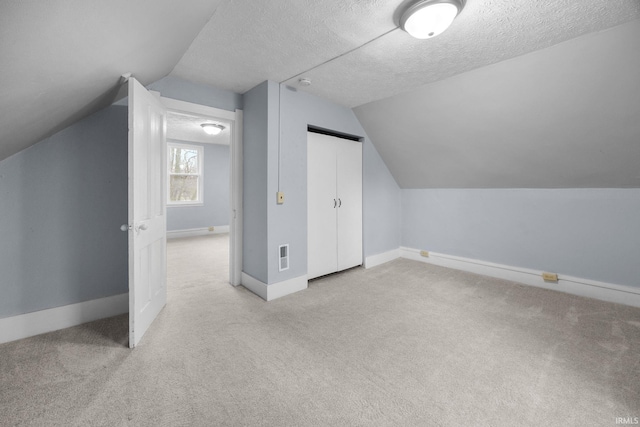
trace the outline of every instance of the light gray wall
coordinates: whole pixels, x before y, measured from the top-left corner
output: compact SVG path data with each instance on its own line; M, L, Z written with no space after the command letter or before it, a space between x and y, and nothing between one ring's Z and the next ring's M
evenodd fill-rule
M205 85L195 83L175 77L167 76L147 86L147 89L160 92L165 97L226 110L231 111L238 109L242 109L243 103L243 96L237 93Z
M363 201L364 255L368 256L399 248L400 242L400 190L351 110L314 96L267 81L244 94L244 234L243 271L264 283L273 284L307 274L307 127L311 125L347 134L364 137L363 148ZM278 246L289 243L290 253L290 269L278 272ZM275 200L278 189L285 193L285 203L279 206Z
M268 244L268 284L275 283L306 274L307 270L307 127L311 125L343 133L364 137L363 148L363 217L364 255L368 256L399 248L400 239L400 190L351 109L337 105L312 95L282 86L279 91L281 99L278 105L276 92L269 111L279 110L281 121L280 146L280 190L285 193L285 204L276 205L278 166L277 150L269 159L268 183L267 194L269 227ZM290 269L280 273L277 268L278 245L290 244ZM269 141L270 147L277 147L277 134Z
M112 106L90 116L70 127L0 162L0 270L0 318L16 315L128 292L128 263L127 234L119 230L120 225L127 223L127 106Z
M401 238L401 191L380 155L367 137L363 147L363 225L364 253L365 257L382 253L396 249L400 246Z
M128 257L127 234L119 230L120 225L127 223L128 129L128 109L125 100L88 117L46 139L0 162L0 264L0 318L46 309L128 292ZM192 83L176 78L164 78L148 87L168 97L228 110L242 108L242 96L231 92Z
M268 168L267 161L268 139L268 102L269 86L267 81L244 94L243 123L243 264L243 272L265 283L268 279L267 255L267 228L268 224L267 209L267 178Z
M427 250L514 266L540 270L627 286L640 287L640 189L428 189L414 190L404 189L402 193L402 246Z
M173 141L169 142L200 146L204 147L203 182L203 206L167 206L167 230L171 231L204 228L211 226L218 226L229 225L230 197L230 147L227 145L203 144L185 141Z

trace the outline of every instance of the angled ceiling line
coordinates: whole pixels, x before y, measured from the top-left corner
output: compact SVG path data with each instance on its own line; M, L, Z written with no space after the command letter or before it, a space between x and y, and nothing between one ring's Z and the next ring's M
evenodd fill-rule
M217 16L219 11L223 11L223 8L229 5L233 0L227 0L218 4L209 18L202 26L198 32L193 38L189 46L191 46L209 24ZM184 51L180 58L175 63L172 69L165 77L171 75L174 71L177 66L183 59L189 50L187 47Z
M290 77L283 80L279 82L281 84L285 82L301 76L316 69L333 61L343 57L366 46L375 41L401 28L397 25L396 27L364 43L349 50L327 60L310 68Z

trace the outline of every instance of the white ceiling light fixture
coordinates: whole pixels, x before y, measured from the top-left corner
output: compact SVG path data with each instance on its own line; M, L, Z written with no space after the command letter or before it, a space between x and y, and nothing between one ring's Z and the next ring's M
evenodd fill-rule
M445 31L452 23L456 17L464 7L464 0L422 0L415 3L406 10L401 17L400 22L401 28L414 37L420 39L426 39L434 37Z
M210 135L217 135L221 133L225 128L225 126L219 124L209 123L205 123L201 124L202 129L203 127L204 132Z

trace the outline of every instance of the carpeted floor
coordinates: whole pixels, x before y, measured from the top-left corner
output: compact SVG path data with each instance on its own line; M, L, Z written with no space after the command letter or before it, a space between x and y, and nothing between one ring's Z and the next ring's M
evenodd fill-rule
M616 418L640 417L640 309L592 300L400 259L369 270L358 268L312 281L309 289L268 303L241 287L227 285L226 235L169 241L169 302L136 350L127 349L127 316L120 316L0 346L0 425L50 426L496 426L616 426Z

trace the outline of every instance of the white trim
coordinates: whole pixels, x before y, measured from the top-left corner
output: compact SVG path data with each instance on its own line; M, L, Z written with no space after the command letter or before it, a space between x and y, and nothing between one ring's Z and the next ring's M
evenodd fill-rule
M420 256L420 249L401 247L401 257L431 264L512 281L528 285L572 294L636 307L640 307L640 289L628 286L613 284L558 274L558 282L545 282L542 278L543 271L511 266L439 253L429 252L429 257Z
M241 285L250 291L257 295L263 299L268 301L267 296L267 287L268 285L262 282L243 272L242 271L242 276Z
M389 262L401 257L401 253L400 248L378 254L366 257L364 264L364 268L367 269Z
M168 204L165 206L169 209L176 208L183 208L200 207L205 206L205 204L201 202L193 202L195 203L187 202L175 202L170 205Z
M166 207L185 207L204 206L204 146L200 145L193 145L188 143L167 141L166 145L167 157L166 167L167 171L166 178ZM171 201L170 197L171 193L171 188L170 184L172 175L181 175L196 176L198 177L197 200L191 201ZM181 149L185 149L197 151L198 173L194 174L190 174L172 173L170 169L170 152L172 148Z
M307 276L303 275L295 278L290 279L280 282L268 285L267 301L271 301L278 298L303 290L308 288L308 283Z
M169 110L186 113L194 113L200 115L210 116L221 119L232 121L232 122L236 120L236 113L232 111L220 109L217 108L169 98L161 97L161 100L165 107Z
M236 286L240 285L242 276L243 226L243 110L236 110L235 115L236 119L232 128L232 134L230 155L231 159L230 176L231 195L230 212L230 264L229 281L231 285Z
M243 272L242 273L242 286L259 296L266 301L270 301L308 288L308 281L306 275L290 279L269 285L262 282Z
M202 236L212 234L220 234L229 233L230 227L229 225L224 225L220 226L214 226L214 231L209 231L208 227L202 228L179 230L167 231L167 239L171 239Z
M242 145L243 131L243 111L239 109L231 111L216 108L169 98L161 97L162 102L168 110L190 114L196 114L209 117L221 121L228 121L230 134L230 211L230 245L229 281L234 287L241 283L242 265L242 245L243 231L242 227L243 209L243 183L242 179L243 169Z
M100 319L127 313L129 309L129 297L128 293L83 302L0 319L0 344L78 325Z

